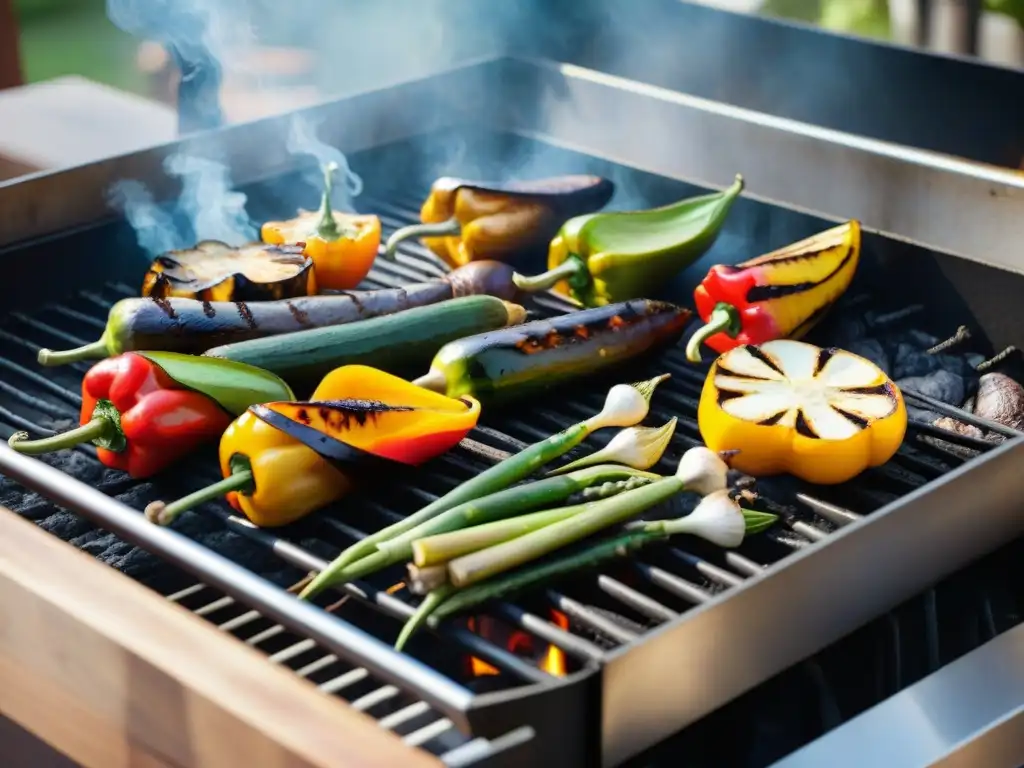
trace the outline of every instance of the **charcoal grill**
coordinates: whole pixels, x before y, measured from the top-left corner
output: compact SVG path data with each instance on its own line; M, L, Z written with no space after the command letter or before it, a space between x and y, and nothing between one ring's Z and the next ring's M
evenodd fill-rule
M570 674L556 677L458 622L417 639L405 655L388 647L411 604L409 596L388 590L401 576L392 573L345 589L354 598L332 613L297 601L282 589L356 538L400 516L501 456L594 411L604 391L600 382L576 391L562 407L552 400L522 416L495 414L454 454L411 476L404 487L359 497L286 531L260 531L213 504L169 531L148 525L137 511L148 499L175 496L212 479L210 456L187 467L188 480L138 486L98 470L87 448L44 462L0 449L0 472L162 559L345 663L338 686L364 676L380 683L356 700L369 711L400 695L470 737L482 756L507 746L543 764L617 765L1020 533L1018 467L1024 443L1012 438L969 461L924 439L933 432L916 426L897 460L846 487L825 491L783 482L765 484L762 503L784 514L781 529L727 556L688 543L493 608L492 616L566 653ZM617 181L616 207L656 205L699 191L693 184L722 185L742 170L754 194L739 201L715 249L668 290L684 297L711 262L737 260L822 229L836 216L857 216L876 230L899 217L900 231L934 247L878 233L867 234L861 286L876 323L897 322L917 300L928 305L913 321L942 335L964 322L985 334L984 355L1020 341L1018 297L1024 284L1012 245L1011 224L1024 200L1020 178L743 112L572 67L502 58L311 109L323 140L345 151L368 185L358 207L381 214L388 229L409 223L430 179L444 173L484 177L596 171ZM31 362L39 345L77 344L98 333L110 303L131 293L147 262L127 225L109 215L103 194L113 180L137 177L165 200L176 191L159 164L176 151L223 159L247 194L254 220L283 216L316 197L303 180L301 159L285 154L288 117L243 125L147 151L0 187L0 216L11 278L3 353L3 435L22 429L39 432L73 416L82 366L38 373ZM703 375L673 350L649 369L673 373L654 401L656 417L681 416L673 457L698 439L692 413ZM436 259L410 245L395 264L378 263L366 287L391 286L442 274ZM500 673L482 681L461 671L467 655L483 660ZM40 515L41 499L12 493L5 503L26 514ZM820 330L833 337L866 308L862 303ZM538 311L565 311L566 305L551 295L537 300ZM552 606L569 619L568 629L548 619ZM782 198L825 216L769 203ZM63 284L38 279L41 264ZM893 207L876 205L883 189Z

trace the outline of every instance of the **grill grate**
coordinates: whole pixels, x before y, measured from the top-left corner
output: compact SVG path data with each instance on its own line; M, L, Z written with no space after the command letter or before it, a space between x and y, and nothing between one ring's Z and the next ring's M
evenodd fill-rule
M496 754L532 737L530 728L523 728L494 740L464 735L458 731L452 721L423 701L377 679L364 667L354 667L321 647L314 641L296 634L221 592L202 583L194 583L166 595L166 599L181 606L245 643L266 654L270 662L285 667L314 684L323 692L341 699L355 709L375 719L380 727L392 731L409 746L419 748L438 756L445 766L462 766ZM292 586L293 592L302 582Z
M728 554L697 543L667 547L592 577L570 579L516 604L502 601L492 611L500 620L564 651L576 665L599 661L610 650L755 575L790 552L827 537L833 531L961 464L964 459L957 452L923 440L934 430L915 429L894 461L837 490L809 492L788 481L763 484L758 506L782 514L780 527ZM605 390L597 385L576 390L558 414L546 408L531 408L529 421L505 416L486 421L459 450L437 460L425 471L371 499L359 497L282 533L260 530L234 515L225 504L209 504L199 513L219 520L229 529L301 572L320 568L339 549L410 512L496 460L597 411ZM137 292L124 283L107 283L97 290L81 291L65 304L49 304L33 315L13 313L0 334L0 365L7 377L0 385L0 429L5 437L19 428L44 435L74 419L81 399L74 392L88 364L78 364L38 374L30 362L39 347L57 344L76 346L102 331L104 316L114 301ZM652 407L651 422L680 418L673 442L656 471L671 472L681 452L700 443L695 411L705 372L686 363L680 351L670 351L645 373L670 372L673 377L659 388ZM502 671L505 685L550 681L550 673L455 622L439 630L445 640ZM403 590L386 589L402 579L399 573L346 586L346 591L396 621L386 622L360 615L381 636L391 639L414 607ZM390 287L443 275L444 269L433 255L416 245L402 247L397 263L378 262L364 287ZM84 445L63 467L75 475L99 476L98 488L115 495L136 492L148 497L171 497L185 490L176 482L138 486L118 475L97 468L94 449ZM364 201L364 207L381 215L385 233L416 220L414 197ZM189 465L190 488L215 480L213 461ZM553 294L536 299L537 309L549 313L570 308ZM416 640L409 650L436 663L437 645ZM599 433L566 459L602 446L611 436ZM569 618L568 630L546 617L553 607ZM448 674L465 677L452 665ZM208 526L198 538L212 535Z

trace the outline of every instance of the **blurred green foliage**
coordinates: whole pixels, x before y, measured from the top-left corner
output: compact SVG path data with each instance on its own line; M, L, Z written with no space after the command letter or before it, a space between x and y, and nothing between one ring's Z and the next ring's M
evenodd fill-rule
M1014 19L1024 28L1024 0L986 0L985 5L986 9L998 13L1004 14Z
M766 15L814 24L833 31L875 38L888 39L891 35L889 8L887 0L765 0L760 11Z
M14 0L15 12L19 21L22 65L25 78L28 82L36 82L73 74L129 91L142 92L146 84L134 61L139 41L117 28L107 19L105 0Z

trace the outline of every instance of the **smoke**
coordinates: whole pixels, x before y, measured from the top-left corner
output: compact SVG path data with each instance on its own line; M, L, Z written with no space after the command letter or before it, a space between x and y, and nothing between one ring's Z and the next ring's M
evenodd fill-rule
M294 155L308 155L315 159L320 168L330 162L337 164L336 182L333 188L332 206L339 210L352 211L352 199L361 194L363 187L362 179L350 167L344 154L336 148L327 145L318 139L316 132L317 127L307 115L299 113L291 118L286 147L287 151ZM322 172L317 169L309 169L305 174L309 183L314 186L320 186L322 182Z
M147 188L138 180L122 180L114 184L108 193L108 203L123 214L135 231L138 244L151 256L191 246L200 240L219 240L235 246L255 240L257 231L245 210L247 199L246 194L233 190L228 170L222 163L209 159L176 154L165 159L163 167L166 174L182 179L182 193L171 207L157 203Z
M172 154L164 163L164 168L169 174L182 179L183 189L178 205L179 209L188 216L195 236L200 239L217 239L232 245L239 245L256 238L256 229L245 212L246 194L232 190L228 170L223 164L203 158Z
M179 240L173 214L157 205L150 193L143 184L135 180L123 180L116 183L108 193L108 201L115 208L123 213L134 230L139 244L148 254L155 255L169 251L179 247Z

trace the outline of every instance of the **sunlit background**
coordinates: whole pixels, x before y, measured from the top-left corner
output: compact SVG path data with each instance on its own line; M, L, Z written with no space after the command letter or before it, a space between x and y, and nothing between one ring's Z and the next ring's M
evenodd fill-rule
M105 0L13 0L21 34L23 73L29 83L64 75L75 74L142 95L169 100L166 57L157 45L148 45L116 28L107 18ZM955 0L932 2L928 33L919 38L917 19L919 0L704 0L704 4L742 12L767 15L818 25L829 30L887 40L909 45L925 41L930 48L948 52L957 52L957 27L960 3ZM267 40L262 59L253 60L248 75L278 80L283 90L300 90L318 80L314 55L322 41L317 22L298 30L277 29L277 40ZM986 0L980 26L978 55L990 61L1018 66L1024 63L1024 0ZM241 98L247 88L244 76L230 84ZM306 3L315 17L317 4ZM303 5L289 0L288 6ZM338 1L339 8L350 4Z

